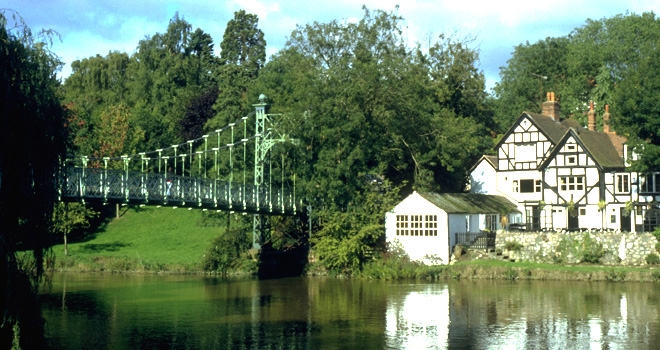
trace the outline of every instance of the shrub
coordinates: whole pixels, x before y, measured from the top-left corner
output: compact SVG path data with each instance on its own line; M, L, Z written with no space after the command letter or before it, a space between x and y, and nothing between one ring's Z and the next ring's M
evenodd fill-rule
M517 270L511 269L507 269L503 274L504 279L507 280L511 280L509 281L516 280L518 277L519 273Z
M652 234L656 239L656 240L660 242L660 226L658 227L656 227L652 233Z
M606 280L610 282L624 282L626 273L623 271L619 271L612 268L607 272L606 276Z
M648 254L645 258L646 263L650 265L655 265L660 263L660 258L657 254L651 253L652 254Z
M589 263L598 263L600 259L604 256L605 252L602 244L595 241L591 237L588 233L585 233L583 237L582 244L582 261Z
M660 242L658 242L655 244L655 248L656 252L660 253Z
M229 268L236 266L242 253L249 249L250 243L245 232L239 229L229 229L222 235L216 238L212 243L204 257L203 262L203 269L210 272L219 271L224 275Z
M523 245L517 242L513 241L507 241L504 247L505 250L518 252L522 250L523 246Z

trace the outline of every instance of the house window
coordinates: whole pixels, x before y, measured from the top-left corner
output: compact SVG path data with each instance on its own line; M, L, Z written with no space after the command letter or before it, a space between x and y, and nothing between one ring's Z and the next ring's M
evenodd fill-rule
M567 145L566 147L567 151L575 151L576 147L575 149L575 145Z
M521 193L526 193L541 192L541 180L526 179L522 179L521 181L520 179L520 185L519 189Z
M520 192L523 193L533 193L534 191L534 180L528 179L522 179L524 180L520 180Z
M616 193L628 193L630 190L630 179L629 174L619 174L617 175L616 176Z
M519 191L519 185L517 180L513 180L513 191L514 193L518 193Z
M586 215L586 209L584 208L580 208L579 211L579 215L583 216Z
M409 225L408 219L408 215L397 215L396 218L396 225L397 229L396 231L396 235L401 235L401 236L405 235L405 236L409 235L408 227Z
M412 236L416 236L423 235L422 224L422 215L411 215L410 218L410 224L411 230L410 235Z
M424 219L425 236L437 236L437 215L425 215Z
M560 177L560 190L565 191L584 190L584 176L567 176L565 177Z
M653 192L653 175L652 175L646 174L648 175L640 175L639 180L640 193L648 193Z
M577 157L575 156L567 156L566 159L566 163L569 165L576 165L577 163Z

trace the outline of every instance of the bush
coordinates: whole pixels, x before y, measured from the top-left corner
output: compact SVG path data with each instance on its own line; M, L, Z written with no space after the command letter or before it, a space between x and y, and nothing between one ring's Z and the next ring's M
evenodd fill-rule
M203 262L203 270L213 272L220 271L224 276L230 268L234 267L239 263L239 259L243 253L249 249L250 243L246 233L239 229L229 229L222 235L216 238L212 243L204 257Z
M658 227L656 227L652 233L652 234L656 239L659 243L660 241L660 226Z
M655 244L655 248L656 252L660 253L660 242L658 242Z
M504 247L505 250L518 252L522 250L523 246L523 245L517 242L513 241L507 241Z
M651 253L652 254L648 254L645 258L646 263L650 265L655 265L660 263L660 258L657 254Z
M583 237L582 244L582 261L589 263L598 263L600 259L604 256L605 252L602 244L595 241L591 237L588 233L585 233Z

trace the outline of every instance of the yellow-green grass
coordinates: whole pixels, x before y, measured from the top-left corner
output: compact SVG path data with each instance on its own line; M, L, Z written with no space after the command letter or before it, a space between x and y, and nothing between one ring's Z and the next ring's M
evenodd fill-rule
M161 207L123 208L120 217L112 219L102 231L94 234L92 239L82 242L76 242L68 244L68 256L64 257L64 245L58 245L52 248L56 258L55 266L62 269L116 271L192 271L201 270L202 257L214 238L221 234L223 230L215 227L202 227L199 223L202 213L200 209Z

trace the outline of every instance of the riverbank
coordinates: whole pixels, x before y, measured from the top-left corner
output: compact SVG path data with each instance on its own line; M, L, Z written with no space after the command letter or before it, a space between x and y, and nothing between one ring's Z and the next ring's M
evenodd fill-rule
M363 271L350 277L383 280L412 279L435 280L461 280L465 279L514 280L580 281L635 282L660 282L660 268L650 267L630 267L590 265L571 265L510 262L495 260L471 260L445 266L429 266L417 265L393 267L379 261L368 264ZM153 274L209 274L196 266L169 265L162 263L146 263L136 258L99 257L88 260L70 258L58 259L53 271L64 272L132 273ZM239 276L251 275L256 277L257 262L246 259L239 268L232 270L229 274ZM329 273L321 268L310 265L305 274L312 276L327 275L341 278L350 276Z
M203 274L202 263L204 255L216 236L223 234L223 230L216 227L205 227L203 211L196 210L149 207L141 208L130 208L124 207L119 218L115 218L102 227L98 232L84 240L69 244L69 255L64 257L64 245L53 246L52 252L55 258L50 267L55 271L74 272L148 273L178 273ZM362 271L351 277L386 280L399 279L427 279L431 280L452 279L548 280L634 282L654 282L660 280L660 268L647 265L639 267L629 266L604 266L588 264L562 264L511 262L484 258L480 256L467 254L451 266L424 266L396 256L373 261L365 265ZM247 255L231 273L237 275L257 275L257 262ZM317 263L308 264L305 273L311 275L331 275Z

